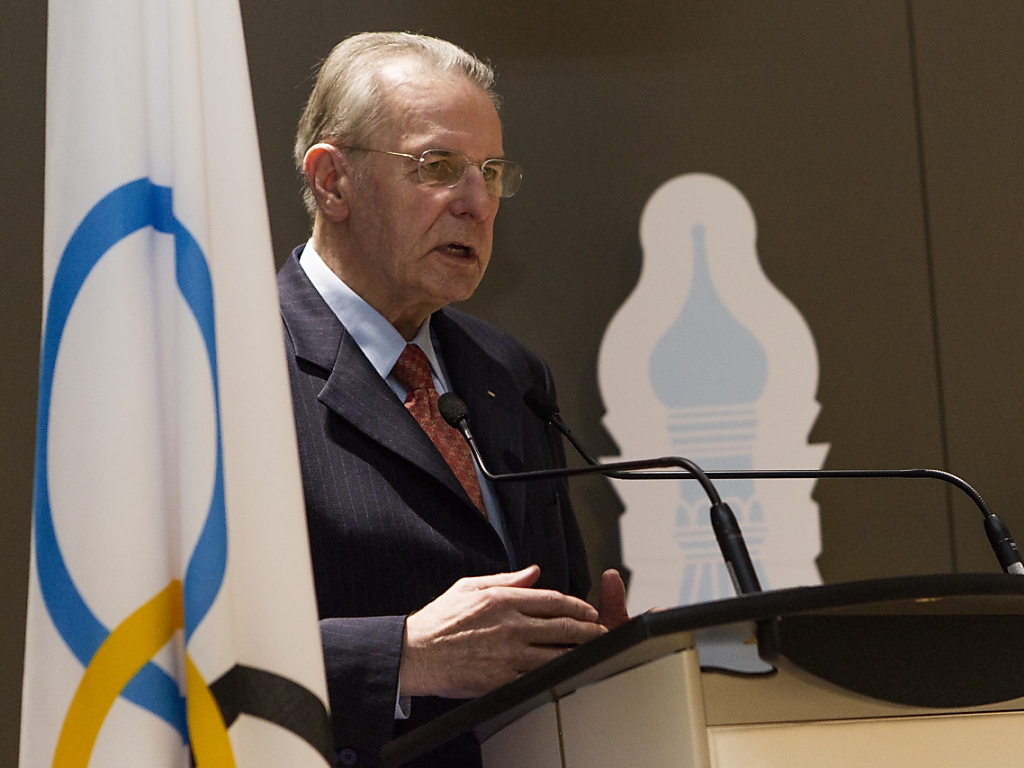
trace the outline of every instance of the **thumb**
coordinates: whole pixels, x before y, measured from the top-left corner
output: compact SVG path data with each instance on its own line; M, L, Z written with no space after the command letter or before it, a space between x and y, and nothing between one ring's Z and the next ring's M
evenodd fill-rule
M609 629L613 629L629 621L629 617L626 608L626 597L624 583L617 570L609 569L603 573L600 587L599 622Z

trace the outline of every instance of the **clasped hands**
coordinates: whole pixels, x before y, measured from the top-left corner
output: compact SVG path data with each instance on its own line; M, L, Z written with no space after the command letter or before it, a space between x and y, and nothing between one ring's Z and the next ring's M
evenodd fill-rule
M560 656L573 647L597 637L627 621L624 584L617 570L607 570L602 576L599 611L583 600L556 591L532 588L541 574L538 566L533 565L520 571L460 579L442 595L407 618L400 668L401 692L403 696L431 695L452 698L479 697Z

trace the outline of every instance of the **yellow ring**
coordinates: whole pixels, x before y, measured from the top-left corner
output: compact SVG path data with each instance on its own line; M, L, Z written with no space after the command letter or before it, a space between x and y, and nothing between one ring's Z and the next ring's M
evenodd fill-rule
M163 590L134 612L109 634L94 655L83 675L64 720L52 763L52 768L87 768L99 732L111 708L125 686L183 625L182 588L180 580L173 580ZM234 768L233 754L221 712L211 692L190 657L185 653L187 708L190 739L198 768Z

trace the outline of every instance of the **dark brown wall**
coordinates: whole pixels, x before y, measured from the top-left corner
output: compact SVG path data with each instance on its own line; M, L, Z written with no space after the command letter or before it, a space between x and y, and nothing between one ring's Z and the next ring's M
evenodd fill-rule
M32 477L42 295L42 229L44 92L46 4L29 0L6 0L0 7L0 224L0 408L0 766L15 766L17 755L25 610L27 595Z
M614 454L614 443L604 429L594 363L605 326L636 281L642 259L637 232L641 206L660 183L678 174L701 170L727 178L747 196L758 218L760 258L769 276L806 317L819 347L821 413L811 440L832 443L826 467L944 466L969 478L1016 531L1023 537L1024 377L1024 104L1019 85L1024 66L1024 7L1018 1L974 3L865 0L850 2L729 0L672 2L484 4L302 0L289 4L242 1L277 260L308 235L289 147L314 66L340 38L363 29L407 29L447 37L495 63L505 101L506 151L528 168L523 190L501 206L491 272L467 308L511 330L548 358L558 379L564 416L597 454ZM9 0L0 12L0 170L4 184L0 220L5 247L0 329L0 674L0 764L12 764L16 752L40 309L44 12L31 0ZM900 574L994 569L977 512L942 488L919 481L899 483L819 483L824 547L820 567L827 581ZM591 479L573 488L595 569L618 564L617 499L604 482Z
M945 406L943 412L950 471L968 478L1015 531L1024 531L1024 98L1024 4L1014 0L980 3L914 3L917 58L919 63L924 165L936 302L936 333ZM955 498L956 561L964 571L990 568L991 556L983 539L975 534L976 516L962 497Z

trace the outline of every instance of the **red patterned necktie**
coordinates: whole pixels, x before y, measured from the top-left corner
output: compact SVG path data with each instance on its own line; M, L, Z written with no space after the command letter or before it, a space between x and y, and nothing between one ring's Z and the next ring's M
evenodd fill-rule
M391 372L407 391L405 405L440 452L473 502L486 517L487 513L471 454L468 446L458 430L448 425L440 415L437 404L439 396L434 386L428 359L423 351L415 344L407 344Z

